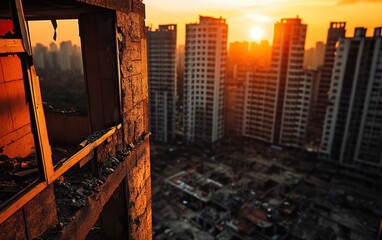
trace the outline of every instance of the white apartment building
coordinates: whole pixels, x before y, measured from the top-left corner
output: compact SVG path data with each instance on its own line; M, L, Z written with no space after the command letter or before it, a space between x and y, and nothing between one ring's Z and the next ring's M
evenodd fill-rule
M226 19L200 16L199 23L187 24L186 29L185 63L184 78L184 124L185 140L190 143L196 143L200 144L207 143L213 143L221 139L224 133L224 116L223 112L224 104L224 85L226 77L227 39L228 27Z

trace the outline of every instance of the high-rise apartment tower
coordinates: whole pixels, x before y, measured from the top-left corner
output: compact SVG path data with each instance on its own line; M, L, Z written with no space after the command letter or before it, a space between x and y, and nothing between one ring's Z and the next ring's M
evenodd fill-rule
M224 129L223 100L224 102L224 85L226 77L227 39L228 26L225 19L200 16L200 23L186 24L186 39L185 60L184 83L184 124L185 140L190 143L213 143L219 140L223 137Z
M342 172L351 174L351 178L359 177L365 180L377 177L378 181L374 181L382 188L381 180L382 178L382 36L381 32L382 28L375 28L373 37L365 37L366 28L356 28L354 37L341 39L337 52L335 60L329 98L329 105L327 109L320 152L320 157L327 160L338 163L347 170ZM357 174L353 173L357 170Z
M148 69L149 91L150 126L152 133L153 140L163 142L167 142L173 140L175 137L175 115L176 93L176 25L159 25L159 28L155 30L148 28L147 31L148 57Z
M231 119L242 136L249 137L277 145L297 147L304 147L305 143L305 136L309 112L313 75L309 72L303 71L304 48L307 25L303 24L300 18L286 18L275 24L275 28L271 62L271 66L267 67L243 68L238 70L238 80L240 80L240 86L236 88L235 94L231 94L234 98L231 105L233 107L232 114L226 118Z
M336 50L337 44L340 38L345 37L346 29L346 22L331 22L328 32L325 51L324 62L321 75L319 86L317 102L317 106L315 112L316 119L321 126L325 117L326 109L328 105L328 95L330 88L332 76L332 72L334 64Z
M310 99L310 93L311 89L309 77L303 72L304 49L307 25L302 23L301 18L293 18L283 19L275 24L272 58L272 62L270 76L270 80L276 85L276 101L274 109L269 109L269 111L274 111L274 119L272 133L272 143L282 145L300 147L304 145Z

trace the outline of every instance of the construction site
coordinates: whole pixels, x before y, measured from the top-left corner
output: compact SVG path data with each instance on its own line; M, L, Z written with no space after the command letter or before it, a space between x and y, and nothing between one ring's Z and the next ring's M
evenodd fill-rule
M214 150L185 147L181 145L162 145L152 144L151 149L152 163L153 203L153 239L213 239L226 240L241 239L245 240L253 239L260 240L293 239L299 240L306 239L377 239L380 217L382 212L380 196L349 187L345 182L328 180L325 175L316 170L317 160L314 153L305 152L301 150L273 148L266 144L246 139L235 139L224 143Z

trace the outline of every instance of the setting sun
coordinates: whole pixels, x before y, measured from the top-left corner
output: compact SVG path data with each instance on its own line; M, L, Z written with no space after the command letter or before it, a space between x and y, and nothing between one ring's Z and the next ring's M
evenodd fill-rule
M258 27L253 27L255 28L252 28L250 32L250 36L252 39L253 40L258 41L263 39L264 35L264 30L262 28Z

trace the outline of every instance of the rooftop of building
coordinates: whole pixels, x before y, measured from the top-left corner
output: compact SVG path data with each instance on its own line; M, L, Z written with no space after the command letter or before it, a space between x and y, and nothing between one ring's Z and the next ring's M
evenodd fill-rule
M276 23L287 24L301 24L302 20L303 19L299 18L299 16L294 17L296 18L283 18L278 22Z
M150 32L171 32L176 31L177 27L177 25L175 24L167 24L163 25L159 25L158 28L155 29L154 30L152 26L148 26L147 29Z
M221 17L217 18L209 16L201 16L200 14L199 19L199 23L190 23L186 25L226 25L226 19L225 19Z

